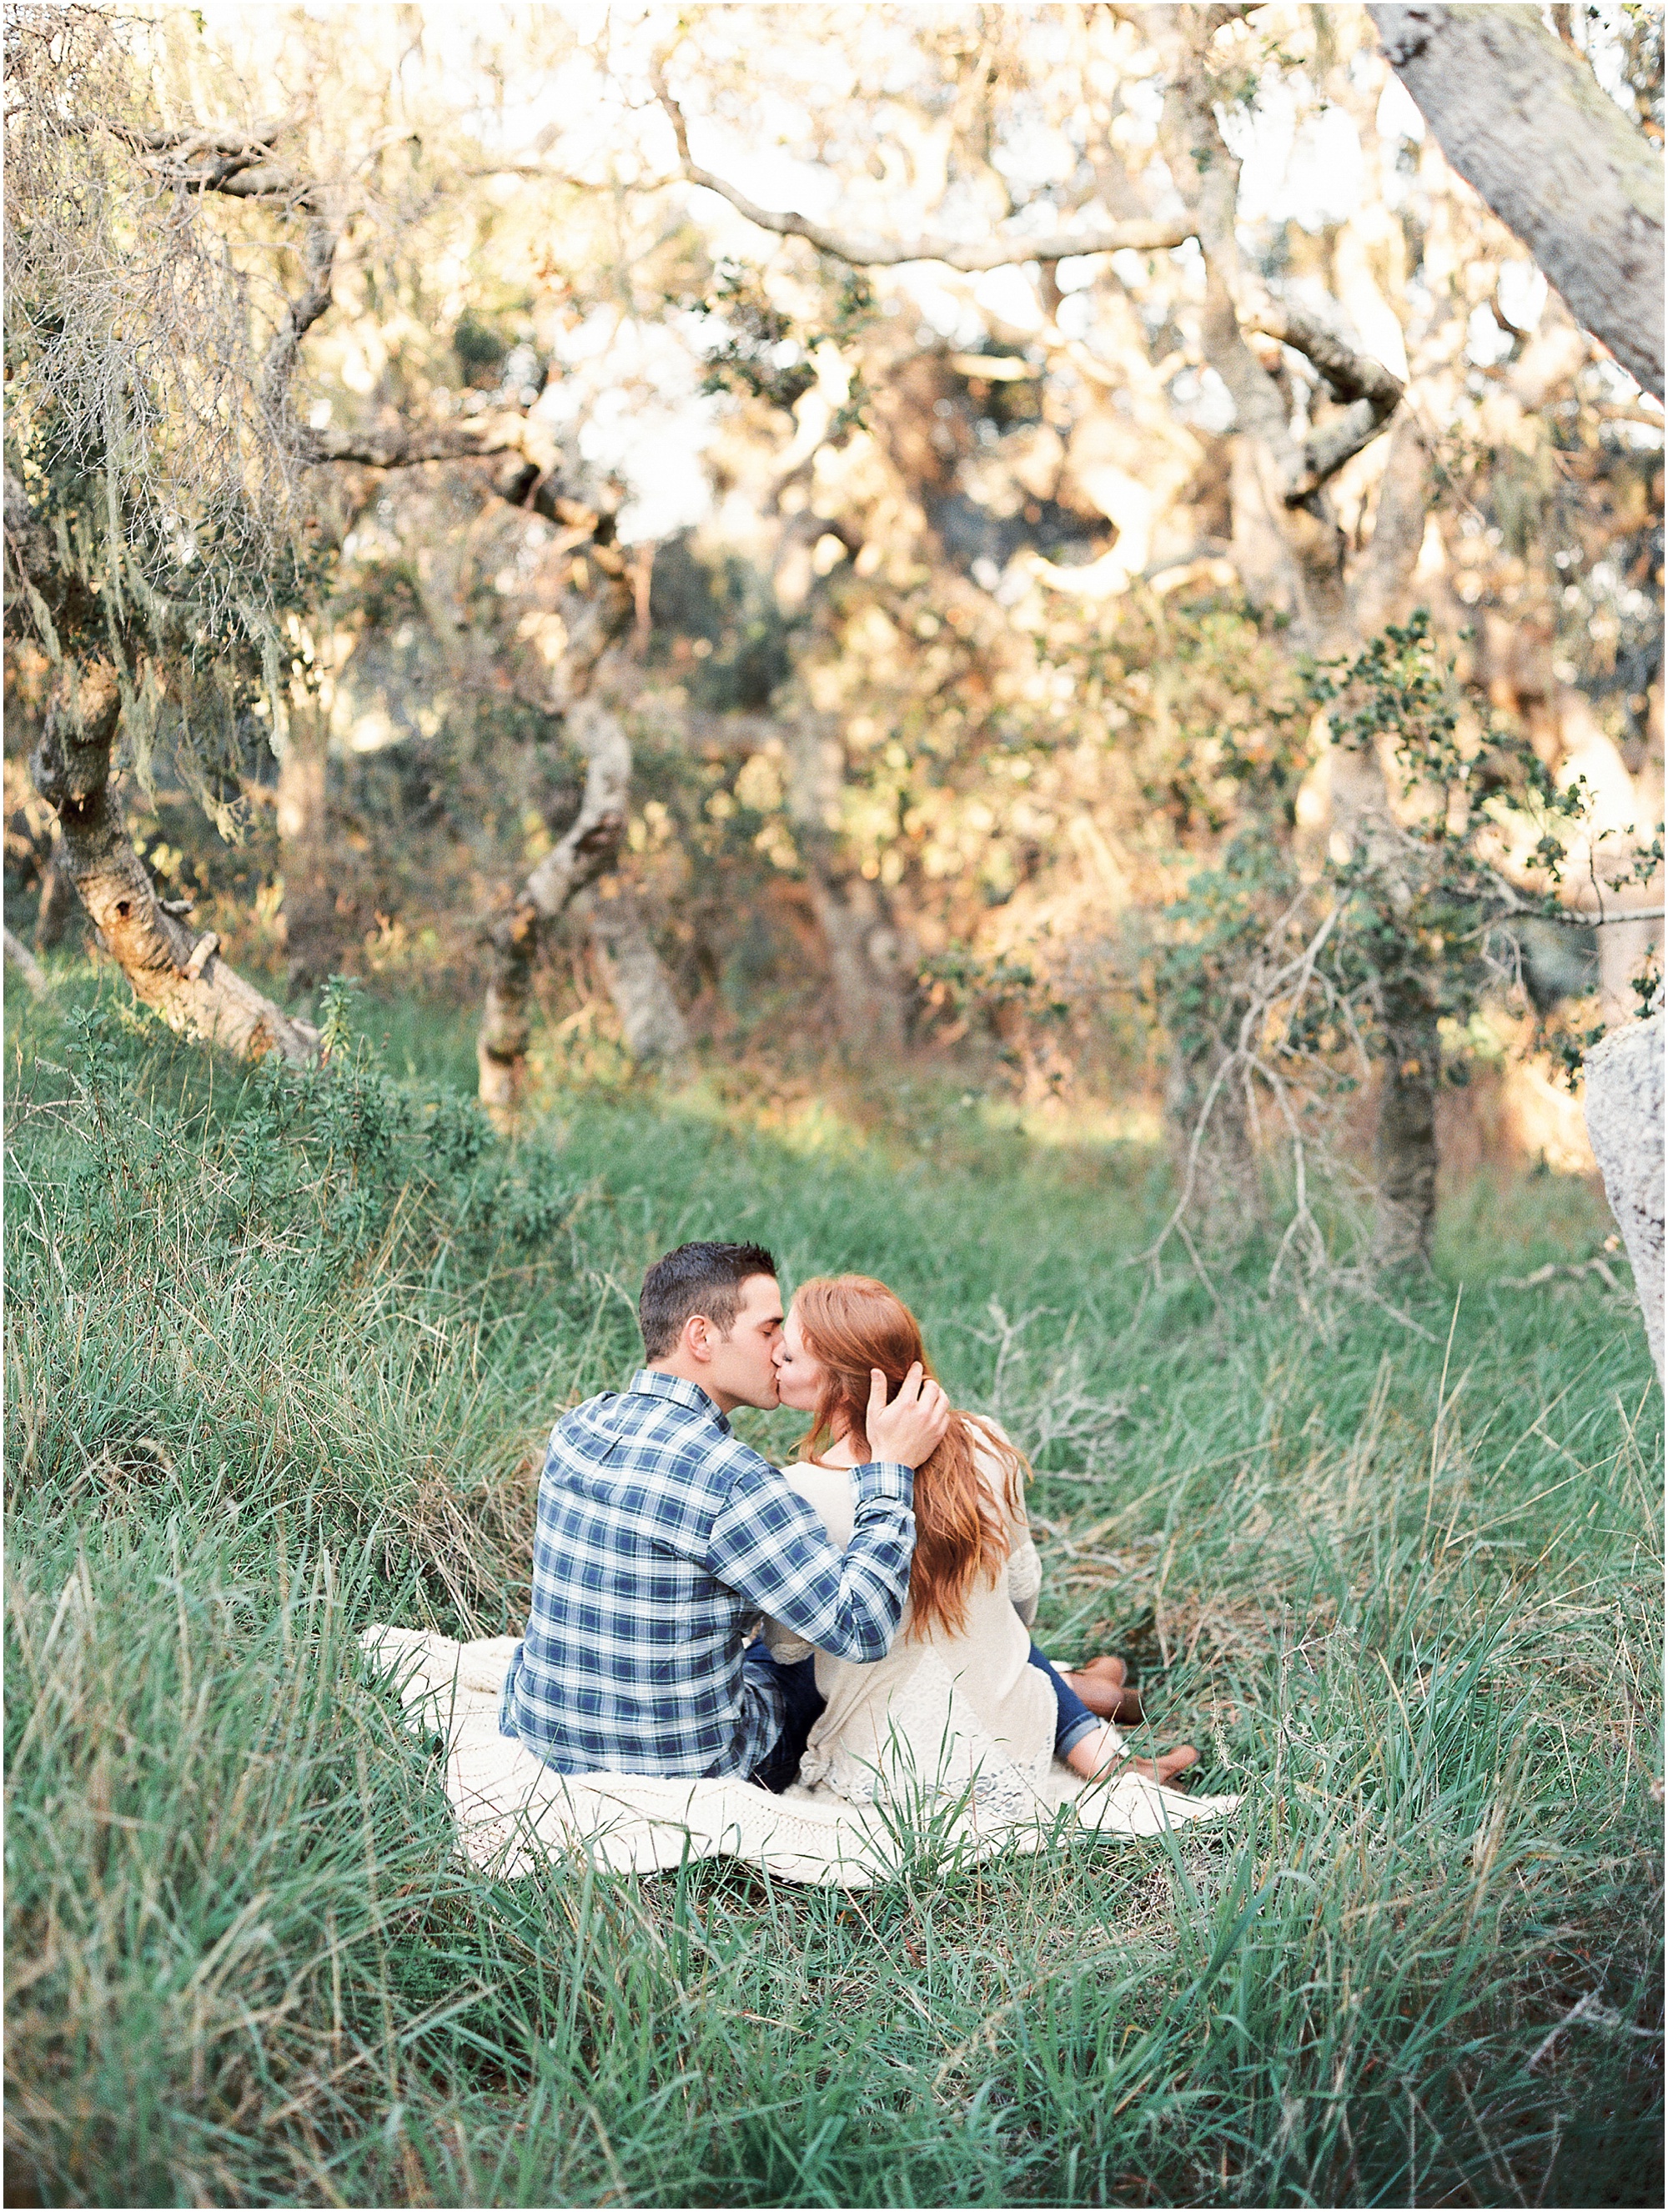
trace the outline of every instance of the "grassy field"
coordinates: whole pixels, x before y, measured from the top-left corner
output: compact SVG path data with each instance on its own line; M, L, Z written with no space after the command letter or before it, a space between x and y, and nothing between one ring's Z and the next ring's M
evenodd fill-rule
M1495 1285L1601 1246L1603 1204L1566 1179L1482 1184L1450 1198L1436 1275L1393 1314L1336 1296L1312 1310L1128 1264L1163 1212L1163 1173L1135 1146L1037 1144L980 1101L923 1087L873 1112L570 1087L514 1151L488 1138L470 1105L467 1033L417 1006L368 1009L383 1062L351 1050L307 1081L239 1075L162 1039L78 969L43 1000L8 1004L8 2202L137 2204L1656 2204L1661 2198L1660 1403L1636 1311L1589 1276L1526 1291ZM926 1864L861 1898L790 1889L722 1865L633 1881L568 1867L506 1885L455 1862L435 1759L356 1662L354 1632L373 1618L492 1634L519 1626L537 1449L555 1413L635 1364L634 1296L645 1261L693 1234L763 1237L789 1277L855 1265L886 1277L916 1305L957 1397L1001 1412L1036 1450L1046 1638L1058 1653L1117 1647L1139 1661L1160 1736L1201 1744L1204 1787L1247 1793L1234 1825L1172 1843L1078 1840L1056 1855L946 1876ZM778 1416L752 1432L785 1449L794 1428Z

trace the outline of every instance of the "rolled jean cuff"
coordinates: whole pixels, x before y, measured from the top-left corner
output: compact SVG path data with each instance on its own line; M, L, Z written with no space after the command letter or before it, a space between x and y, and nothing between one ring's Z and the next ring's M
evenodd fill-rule
M1078 1744L1106 1724L1092 1713L1087 1713L1081 1720L1075 1720L1061 1729L1056 1737L1056 1755L1064 1759Z
M1092 1729L1102 1724L1066 1681L1032 1638L1029 1650L1030 1663L1042 1672L1049 1680L1056 1703L1055 1747L1056 1756L1062 1757Z

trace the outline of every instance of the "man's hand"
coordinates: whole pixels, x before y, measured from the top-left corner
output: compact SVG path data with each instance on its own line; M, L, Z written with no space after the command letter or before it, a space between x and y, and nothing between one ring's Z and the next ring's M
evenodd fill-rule
M919 1362L913 1364L889 1406L886 1381L880 1369L871 1369L871 1393L865 1425L871 1459L919 1468L931 1455L947 1431L951 1409L946 1393L936 1382L926 1379Z

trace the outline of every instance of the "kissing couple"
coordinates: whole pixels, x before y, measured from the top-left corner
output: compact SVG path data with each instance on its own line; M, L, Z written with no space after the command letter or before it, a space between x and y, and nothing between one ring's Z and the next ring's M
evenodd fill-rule
M1062 1676L1031 1639L1041 1572L1022 1503L1026 1460L995 1421L953 1408L933 1375L915 1316L883 1283L855 1274L802 1285L785 1314L773 1255L757 1244L701 1242L682 1245L648 1269L638 1307L646 1359L624 1391L598 1395L563 1416L551 1436L539 1490L530 1619L505 1677L499 1728L560 1772L732 1778L867 1804L896 1790L1036 1788L1056 1756L1087 1782L1122 1771L1168 1784L1198 1759L1190 1745L1151 1759L1129 1758L1117 1722L1140 1719L1140 1701L1116 1657ZM794 1465L776 1468L732 1433L731 1412L782 1405L811 1417Z

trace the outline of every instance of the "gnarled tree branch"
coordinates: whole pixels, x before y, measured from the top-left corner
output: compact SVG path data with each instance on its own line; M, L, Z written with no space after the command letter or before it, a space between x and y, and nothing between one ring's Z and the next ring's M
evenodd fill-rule
M100 130L139 155L145 168L158 182L194 193L213 192L243 199L283 202L309 212L314 206L315 186L273 157L277 141L293 124L287 118L241 129L230 125L147 131L100 118L73 119L67 127L85 135Z
M1275 337L1308 357L1338 399L1346 403L1342 415L1316 430L1306 441L1285 495L1288 506L1301 505L1387 426L1403 394L1403 386L1385 366L1368 356L1355 353L1326 325L1294 303L1263 299L1241 308L1242 325Z
M324 217L315 216L308 225L303 255L304 289L288 302L266 351L257 385L259 401L273 419L282 415L288 386L298 357L301 343L308 330L326 313L332 303L332 282L335 256L342 233Z
M696 164L689 154L686 119L657 67L654 88L675 131L681 174L688 182L718 193L754 225L779 235L801 237L820 251L855 266L894 266L917 261L936 261L966 274L1027 263L1116 252L1122 250L1160 251L1181 245L1195 230L1190 221L1164 222L1151 218L1100 225L1098 228L1015 236L1012 233L978 243L930 237L905 240L841 233L794 211L779 212L762 209L731 184Z

